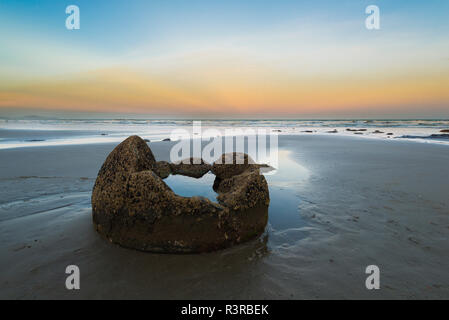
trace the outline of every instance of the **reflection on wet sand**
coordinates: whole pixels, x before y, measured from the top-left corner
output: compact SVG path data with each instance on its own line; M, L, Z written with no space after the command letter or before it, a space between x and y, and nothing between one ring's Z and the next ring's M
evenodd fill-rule
M266 245L265 252L269 252L268 248L273 249L293 245L299 240L307 236L305 231L306 223L299 213L300 197L294 187L295 185L304 183L310 175L308 170L290 158L290 152L287 150L279 150L279 167L269 171L265 175L268 182L270 193L269 218L267 228L264 236ZM179 195L187 197L196 196L203 196L211 200L216 202L217 195L213 190L212 186L215 178L213 174L209 173L198 179L177 175L172 175L164 180L171 189Z

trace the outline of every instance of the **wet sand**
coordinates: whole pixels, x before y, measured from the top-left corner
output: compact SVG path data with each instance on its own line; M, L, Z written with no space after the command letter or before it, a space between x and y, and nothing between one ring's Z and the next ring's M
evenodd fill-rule
M143 253L121 248L104 240L94 231L91 220L90 195L98 170L114 144L21 148L0 151L0 298L17 299L81 298L94 299L108 298L165 299L381 299L449 299L449 289L449 150L448 146L399 141L387 141L317 135L313 136L279 136L279 143L285 163L284 170L268 178L272 201L267 231L260 239L215 253L196 255L170 255ZM65 267L70 264L78 265L81 271L81 290L71 292L65 288ZM378 265L381 271L380 290L366 290L365 285L365 267L372 264ZM150 145L158 160L167 160L172 142L157 142Z

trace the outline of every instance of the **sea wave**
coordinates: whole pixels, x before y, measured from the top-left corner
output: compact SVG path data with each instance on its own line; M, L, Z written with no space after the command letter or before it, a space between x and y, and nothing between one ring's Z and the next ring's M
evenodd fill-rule
M118 142L130 135L136 134L151 141L157 141L169 138L172 131L180 128L191 131L194 120L163 119L0 119L0 149L6 149L20 147L47 146L54 146L72 144L82 144ZM247 119L217 120L211 119L209 120L200 120L202 129L216 128L224 132L224 128L255 128L270 129L280 135L320 134L353 136L380 139L397 139L435 143L449 144L448 139L436 139L435 135L441 134L443 130L449 130L449 120L443 119L412 119L361 119L357 120L349 119L336 120L314 119L310 120L280 119L265 119L259 120Z

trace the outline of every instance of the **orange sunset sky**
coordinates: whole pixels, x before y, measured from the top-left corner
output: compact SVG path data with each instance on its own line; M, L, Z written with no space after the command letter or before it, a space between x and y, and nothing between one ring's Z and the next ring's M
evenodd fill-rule
M373 1L343 1L338 3L327 1L265 1L246 3L238 1L212 3L203 1L135 2L128 6L125 1L110 2L79 1L81 30L65 29L65 5L48 1L21 3L3 0L0 9L0 115L22 111L27 114L56 112L113 113L195 117L315 117L319 118L356 117L449 118L449 21L447 15L449 5L440 1L417 2L374 1L380 8L381 30L365 29L365 7Z

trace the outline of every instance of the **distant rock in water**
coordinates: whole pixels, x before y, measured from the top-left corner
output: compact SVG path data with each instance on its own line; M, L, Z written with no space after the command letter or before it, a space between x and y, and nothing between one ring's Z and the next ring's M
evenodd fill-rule
M441 139L449 139L449 134L432 134L430 137L430 138Z
M346 131L355 132L360 132L358 131L363 132L368 130L366 129L355 129L347 128Z
M110 241L126 247L144 251L174 253L193 253L206 252L228 247L254 238L263 233L268 219L269 192L267 182L258 169L262 166L250 162L250 158L245 154L231 154L223 155L222 159L246 159L248 164L224 164L216 163L212 166L201 159L192 159L176 164L161 161L157 162L149 146L139 136L131 136L117 146L109 155L99 171L92 193L92 206L93 222L97 231ZM182 197L174 193L166 184L162 178L172 174L180 174L198 177L212 170L218 174L213 186L218 192L218 204L202 197Z
M327 131L327 133L337 133L339 132L335 129L331 131Z
M166 138L161 141L171 141L171 139L170 138Z
M442 133L449 133L449 129L444 129L439 131Z
M418 136L408 135L404 135L398 138L416 139L430 139L441 140L445 140L449 139L449 134L433 134L429 136Z
M376 130L372 132L374 133L372 134L380 134L384 133L384 132L377 130Z

